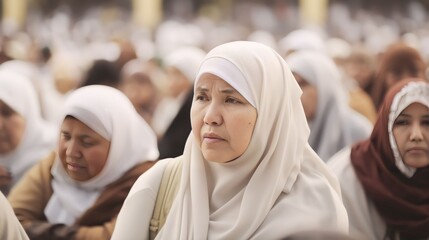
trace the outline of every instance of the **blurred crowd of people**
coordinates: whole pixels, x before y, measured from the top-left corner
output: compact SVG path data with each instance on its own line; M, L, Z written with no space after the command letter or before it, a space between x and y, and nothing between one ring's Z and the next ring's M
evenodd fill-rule
M48 239L51 233L58 237L100 237L110 239L118 213L134 182L159 159L195 156L183 150L191 148L190 135L194 129L191 109L196 101L197 80L205 79L203 73L214 74L234 88L261 114L266 107L258 102L269 90L256 87L243 91L226 78L239 75L215 74L223 67L227 73L232 67L224 63L209 65L208 70L200 66L207 61L207 54L217 47L231 42L242 43L244 51L250 51L247 42L256 42L257 56L264 56L267 47L283 59L288 67L275 68L275 76L281 76L279 69L290 72L294 77L282 76L289 81L295 80L302 92L300 100L309 129L308 144L314 152L324 165L316 170L330 168L339 180L343 194L353 237L364 236L369 239L396 239L398 229L401 236L429 238L428 230L427 193L427 166L401 164L401 146L391 145L401 134L396 132L389 137L383 130L391 132L404 110L410 116L422 112L424 129L420 141L425 142L426 159L429 159L428 101L429 57L429 17L423 4L412 0L402 12L394 12L389 16L363 9L350 10L350 6L335 1L328 5L326 22L318 26L302 24L298 6L279 3L269 6L258 3L238 2L225 11L213 5L204 6L195 16L167 16L154 30L131 23L126 13L120 10L92 9L77 20L64 9L48 17L30 13L24 29L17 29L3 22L0 40L0 189L10 202L20 222L31 239ZM354 194L364 195L363 188L374 203L367 203L361 208L378 209L377 224L388 224L382 231L373 231L361 221L374 216L360 215L353 198ZM395 207L412 206L409 211L424 222L412 234L413 219L407 216L404 223L397 223L407 212L391 216L383 205L383 198L393 202ZM70 175L70 171L85 167L65 160L75 153L97 161L85 175ZM255 72L230 47L228 52L218 54L239 66L245 77ZM404 182L396 192L401 201L409 204L396 204L385 185ZM424 211L419 216L419 203L406 198L409 190L424 202ZM355 182L362 181L363 186L352 192L341 178ZM358 159L377 159L374 167L359 163ZM379 194L369 181L376 182L384 194ZM256 90L263 92L256 100L249 96ZM349 167L354 167L357 173L350 179ZM395 98L404 98L406 103L396 103ZM379 173L368 177L365 171ZM417 112L413 103L422 104ZM254 130L263 137L259 126ZM270 63L264 62L262 67L269 68ZM419 83L409 85L410 78ZM267 76L257 72L266 82ZM342 209L338 207L338 216L342 216ZM281 95L285 102L291 97ZM129 231L124 228L118 236ZM272 61L277 58L260 57ZM89 146L96 146L97 150L90 150ZM265 149L279 150L272 146ZM286 111L280 107L276 111ZM381 217L385 223L379 223Z

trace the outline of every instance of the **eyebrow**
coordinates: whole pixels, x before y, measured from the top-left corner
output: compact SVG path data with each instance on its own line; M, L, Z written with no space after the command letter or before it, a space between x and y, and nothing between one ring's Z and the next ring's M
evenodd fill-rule
M411 114L403 113L402 113L397 117L401 116L406 117L411 117ZM425 114L420 117L424 118L429 118L429 114Z
M238 93L238 91L233 88L224 88L226 89L221 89L220 92L223 93L230 94L234 93ZM197 87L196 91L203 92L208 92L209 90L207 88L203 87Z
M78 138L83 139L88 139L86 138L95 139L94 137L86 134L82 134L78 135ZM69 131L65 130L61 130L61 131L62 134L66 134L71 135Z

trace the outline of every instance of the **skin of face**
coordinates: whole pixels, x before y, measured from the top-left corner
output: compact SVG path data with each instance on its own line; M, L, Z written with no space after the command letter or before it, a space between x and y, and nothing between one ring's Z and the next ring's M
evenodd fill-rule
M194 101L191 108L191 123L195 139L199 144L204 158L208 161L221 163L225 163L234 160L243 154L249 145L257 118L257 111L246 99L229 84L222 79L212 74L206 73L201 76L197 84L194 96Z
M181 71L174 67L168 67L167 66L166 71L168 82L168 94L172 97L176 98L177 97L182 93L186 91L192 87L192 84Z
M60 158L63 166L66 171L71 178L77 181L86 181L98 175L103 169L108 157L110 145L110 141L107 140L83 123L75 118L67 116L62 123L58 149Z
M308 121L309 121L313 120L316 114L317 108L318 95L317 88L314 86L310 84L302 77L298 74L295 73L293 74L300 87L303 92L301 98L301 99L306 117Z
M0 154L6 154L14 150L19 144L23 136L25 131L26 123L25 119L2 101L0 99Z
M429 108L422 104L418 103L413 103L406 108L402 112L396 119L393 126L393 134L395 138L398 149L405 165L416 168L421 168L429 165Z

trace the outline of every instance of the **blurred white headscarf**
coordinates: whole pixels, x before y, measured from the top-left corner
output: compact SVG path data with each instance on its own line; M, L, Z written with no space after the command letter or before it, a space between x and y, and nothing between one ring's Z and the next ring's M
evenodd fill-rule
M13 184L15 184L28 169L55 149L55 145L57 137L57 133L56 126L51 125L42 118L40 108L39 100L35 88L31 81L22 75L10 71L0 70L0 99L25 119L25 131L19 144L12 152L5 154L0 154L0 165L4 166L10 170L13 176Z
M360 140L368 138L372 130L372 124L364 117L349 107L347 93L341 82L341 76L339 71L335 64L329 57L314 51L303 51L305 50L292 53L285 59L289 65L292 72L297 73L313 86L316 87L318 95L316 115L310 124L311 134L310 132L309 142L312 147L321 158L326 162L334 154L344 147Z
M156 135L142 117L137 113L129 99L120 91L110 87L98 85L94 85L80 88L74 91L65 102L62 120L67 116L73 116L106 139L110 141L109 154L105 166L98 175L87 181L81 182L71 179L66 172L58 156L51 170L53 177L53 194L44 210L49 222L71 224L84 212L93 205L97 198L107 185L118 179L126 172L138 164L148 161L156 160L159 155Z
M274 50L260 43L239 41L221 45L213 49L204 60L197 77L207 72L221 77L239 91L257 109L258 117L249 146L242 156L231 162L225 163L215 163L204 160L201 150L192 133L188 139L183 156L183 165L180 187L164 225L155 239L280 239L298 231L319 228L348 232L348 217L340 198L338 182L311 148L308 143L309 130L300 99L301 90L283 59Z
M201 48L192 46L185 46L174 50L165 57L164 61L165 67L174 67L184 74L189 81L193 83L195 79L199 67L201 62L204 58L206 54Z
M327 54L327 47L322 36L314 31L307 29L299 29L292 31L279 41L279 48L282 53L286 53L294 51L305 50L309 50L316 51L323 54Z

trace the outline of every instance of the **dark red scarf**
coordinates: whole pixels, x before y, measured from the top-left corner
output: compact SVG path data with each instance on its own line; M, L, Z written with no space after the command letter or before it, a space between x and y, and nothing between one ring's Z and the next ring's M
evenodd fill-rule
M369 139L356 144L352 147L351 154L351 162L362 185L367 195L375 205L379 213L386 223L388 229L399 232L401 238L409 239L424 238L429 237L429 167L418 169L413 177L408 178L399 171L396 166L392 150L390 146L388 132L388 118L390 109L394 96L408 83L413 80L405 80L395 85L387 94L379 112L378 118L375 124L374 129Z

